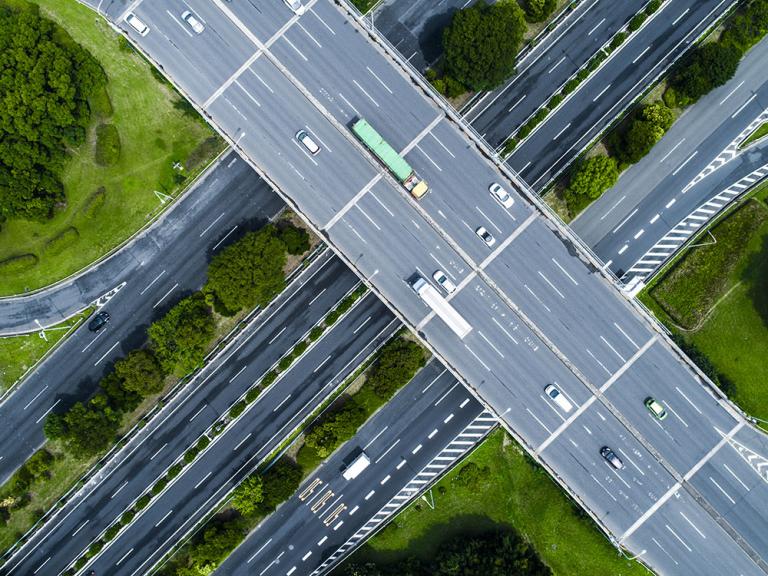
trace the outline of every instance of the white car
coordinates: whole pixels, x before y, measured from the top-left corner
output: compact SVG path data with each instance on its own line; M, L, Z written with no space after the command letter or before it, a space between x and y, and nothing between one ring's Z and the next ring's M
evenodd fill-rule
M571 403L555 385L551 384L546 386L544 390L545 394L558 406L565 412L567 413L571 411L573 407Z
M320 150L320 147L305 130L301 130L296 133L296 138L299 143L313 156L318 154Z
M300 0L283 0L284 2L295 14L300 16L304 14L305 10L304 6Z
M204 30L204 25L200 21L191 11L187 10L181 14L181 19L188 24L193 31L197 34L201 34Z
M476 233L479 238L490 248L495 244L495 239L485 227L481 226L476 229Z
M503 207L508 209L512 207L514 203L514 199L502 188L500 184L493 182L489 187L489 191L495 200L500 203Z
M125 21L137 32L142 36L146 36L149 31L149 27L134 14L130 13L125 17Z
M448 277L442 270L438 270L433 273L433 278L437 284L441 286L448 294L452 293L456 290L456 286Z

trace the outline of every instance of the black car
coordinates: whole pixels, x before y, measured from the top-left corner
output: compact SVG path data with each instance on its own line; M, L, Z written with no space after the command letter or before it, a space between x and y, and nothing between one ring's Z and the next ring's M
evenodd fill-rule
M101 330L110 320L110 316L106 311L101 311L96 314L91 320L88 325L88 329L93 332L97 332Z

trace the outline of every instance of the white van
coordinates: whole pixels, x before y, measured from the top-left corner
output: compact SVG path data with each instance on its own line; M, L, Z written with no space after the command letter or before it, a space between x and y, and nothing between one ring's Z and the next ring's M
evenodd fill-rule
M133 13L129 13L126 17L125 20L132 28L142 36L146 36L149 31L149 27Z
M544 390L546 395L558 406L565 412L567 413L571 411L573 407L571 403L555 385L551 384L546 386Z

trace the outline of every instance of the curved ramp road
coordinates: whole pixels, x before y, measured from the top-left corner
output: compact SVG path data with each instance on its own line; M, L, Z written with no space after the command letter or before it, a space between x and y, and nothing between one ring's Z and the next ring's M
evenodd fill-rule
M26 322L43 313L69 315L110 288L123 286L102 308L111 314L111 322L96 335L82 325L21 383L8 393L0 405L0 480L4 481L45 441L42 429L45 417L52 410L90 396L101 378L115 360L143 343L147 327L174 303L204 284L209 259L241 230L261 225L281 210L284 204L246 164L230 152L167 213L150 228L117 253L70 283L50 289L51 298L61 302L61 309L47 309L48 297L33 296L0 300L0 310L4 306L22 311L32 299L37 303L19 316Z
M645 558L656 570L672 573L768 573L764 543L730 525L719 502L702 495L691 481L747 424L724 399L714 394L653 325L588 263L582 253L519 195L433 103L413 88L413 82L367 41L366 35L328 0L314 0L300 19L277 2L233 3L196 1L188 5L207 21L206 33L191 38L172 18L182 3L162 7L145 2L136 5L135 12L152 29L144 38L126 31L185 90L205 108L211 119L295 204L399 312L540 459L609 532L635 553L646 550ZM356 117L366 117L431 186L432 192L417 205L358 144L346 126ZM426 277L440 266L458 285L449 302L474 326L471 333L461 341L431 314L407 282L416 273ZM543 388L554 381L573 401L575 409L566 417L543 396ZM658 424L642 405L645 397L656 396L681 417ZM486 191L492 181L505 182L516 202L506 211ZM605 444L626 455L628 464L621 473L611 470L598 453ZM307 155L294 139L297 129L310 131L322 148L316 156ZM491 230L497 242L489 249L474 232L480 224ZM678 502L690 507L685 514L707 538L699 536L676 510ZM218 61L216 68L188 66L188 61ZM768 485L755 485L756 495L768 500ZM667 526L687 542L684 548L668 530Z
M38 574L55 574L61 571L106 528L140 495L215 422L228 412L230 406L246 391L350 290L358 283L357 278L335 257L307 269L285 295L271 304L251 326L226 350L202 371L183 393L171 402L85 489L84 493L58 512L57 516L31 539L2 569L4 574L31 574L45 560L52 558ZM241 425L254 432L254 446L262 446L287 421L299 414L303 395L317 392L320 387L297 388L297 379L286 375L259 399ZM224 456L241 465L240 453L234 459L232 449L243 437L233 440L231 427L217 439L219 447L227 447ZM305 360L301 360L289 374L302 374L299 383L303 383ZM346 325L342 322L338 329L328 333L323 342L336 342L336 333ZM289 394L297 403L283 401Z
M609 190L570 225L619 276L626 275L627 281L636 275L644 277L655 269L700 226L744 189L730 186L768 163L768 141L741 151L736 147L742 133L752 125L768 118L768 80L763 72L768 55L768 39L764 39L745 56L732 80L703 98L683 114L664 137L645 158L625 172L616 186ZM669 240L644 259L644 265L633 265L665 236ZM714 199L730 187L735 194L725 195L720 202ZM689 217L697 208L714 200L714 204ZM717 169L700 179L699 176L710 166ZM673 228L681 233L669 236Z
M615 117L646 89L650 83L689 48L691 43L733 4L732 0L667 0L642 29L625 42L600 69L581 85L568 101L548 117L528 139L518 146L506 162L537 191L541 190L549 181L567 167L587 144L611 123Z

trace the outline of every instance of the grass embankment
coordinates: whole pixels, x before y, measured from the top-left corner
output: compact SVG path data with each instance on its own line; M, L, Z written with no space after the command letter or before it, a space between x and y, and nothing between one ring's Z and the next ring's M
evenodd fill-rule
M690 249L658 280L650 286L640 297L667 326L701 351L711 362L716 370L736 386L731 398L748 413L762 419L768 419L768 364L764 361L768 354L768 208L766 204L768 189L767 183L756 191L753 197L710 230L716 242L709 236L703 236L698 242L705 245Z
M767 136L768 136L768 121L758 126L740 145L741 148L745 148L755 142Z
M69 333L72 328L89 315L90 310L73 317L66 321L49 328L45 332L46 339L42 339L39 332L15 336L0 338L0 394L4 393L54 346Z
M0 261L21 256L0 273L0 295L14 294L48 285L83 268L122 242L148 221L162 207L155 191L174 196L181 188L185 176L188 182L224 145L203 122L173 106L180 98L168 85L156 79L149 64L131 49L121 48L116 34L103 19L75 0L32 0L40 5L42 14L55 21L98 60L108 76L107 92L91 99L92 123L86 144L71 152L71 157L61 175L68 204L50 220L39 222L16 220L4 223L0 232ZM174 162L182 163L183 170L173 169Z
M412 556L427 560L435 553L441 543L456 536L482 533L497 524L510 525L532 544L543 561L559 576L582 575L640 576L648 573L639 564L623 559L583 513L575 507L552 481L544 470L531 463L518 445L509 439L504 431L496 430L462 463L452 471L433 488L434 511L422 499L414 502L352 557L354 563L373 562L380 564L392 563ZM467 462L473 462L483 469L478 485L463 486L454 480Z

